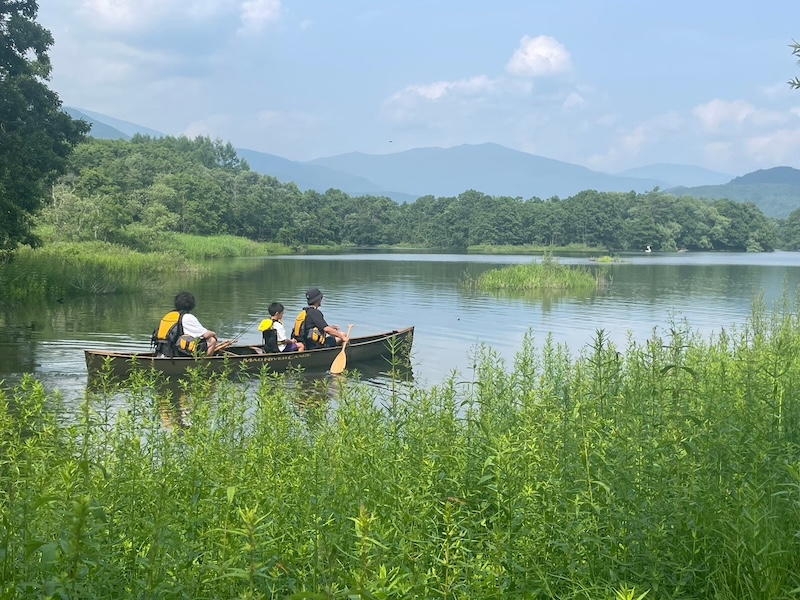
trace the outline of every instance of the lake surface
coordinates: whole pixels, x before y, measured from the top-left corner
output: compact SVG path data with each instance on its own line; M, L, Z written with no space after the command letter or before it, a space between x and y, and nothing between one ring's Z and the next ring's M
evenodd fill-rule
M326 294L321 307L329 323L345 327L352 322L354 337L414 325L416 329L412 358L414 379L424 385L435 385L456 370L469 379L475 344L487 344L510 362L527 331L532 331L537 345L541 346L549 334L576 355L594 339L599 328L624 350L629 335L640 342L684 319L692 329L706 336L743 324L750 314L753 298L763 293L770 307L785 291L795 297L800 283L800 253L739 254L735 253L633 254L621 256L623 262L605 265L613 281L607 289L576 295L496 295L468 291L461 284L465 277L505 265L541 260L529 255L484 255L377 252L329 255L252 258L213 262L211 274L178 276L163 288L144 287L139 294L70 300L0 311L0 378L9 388L25 373L34 373L51 389L58 389L68 402L81 397L87 381L83 352L85 348L149 351L150 335L178 292L184 288L195 293L198 304L194 312L202 323L224 338L237 337L244 343L259 343L257 327L273 300L285 304L287 328L304 304L304 291L317 286ZM586 258L560 257L561 263L599 267Z

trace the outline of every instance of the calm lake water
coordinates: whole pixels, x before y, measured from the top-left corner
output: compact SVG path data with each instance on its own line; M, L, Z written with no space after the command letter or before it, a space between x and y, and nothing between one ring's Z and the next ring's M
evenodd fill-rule
M329 323L354 326L352 335L366 335L415 324L416 332L412 356L414 379L424 385L437 384L455 370L469 378L475 345L483 342L511 362L525 332L532 331L538 346L550 335L576 355L591 342L600 328L624 350L628 336L642 342L656 331L668 330L671 322L685 320L691 328L706 336L745 322L750 313L753 298L762 292L770 306L786 290L794 297L800 284L800 253L777 252L766 254L706 253L621 255L623 262L606 265L613 282L607 289L580 295L495 295L467 291L460 285L466 276L475 276L488 269L541 259L527 255L502 256L412 253L374 253L256 258L214 262L211 274L178 276L166 287L143 284L140 294L73 300L0 311L0 378L9 388L25 373L34 373L51 389L58 389L68 401L81 397L86 384L84 348L148 350L150 335L180 289L193 291L199 304L194 312L205 326L217 331L222 338L237 337L244 343L259 343L258 325L273 300L286 305L287 324L304 305L304 291L317 286L325 293L322 309ZM559 257L562 263L598 267L586 258Z

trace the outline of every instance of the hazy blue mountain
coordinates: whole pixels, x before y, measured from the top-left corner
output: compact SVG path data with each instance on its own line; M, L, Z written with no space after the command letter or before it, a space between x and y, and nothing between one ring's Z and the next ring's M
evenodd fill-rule
M122 132L129 138L138 133L144 135L148 135L152 137L164 137L164 133L133 123L115 118L96 112L81 108L72 108L88 116L97 123L102 123Z
M800 184L796 185L785 183L731 183L723 185L692 187L680 187L667 190L668 193L678 196L691 196L696 198L717 199L727 199L739 202L750 202L757 206L767 217L785 218L792 212L800 207ZM746 181L749 175L754 174L748 174L736 179ZM760 179L760 175L754 178Z
M85 121L91 125L91 129L89 135L97 139L130 139L130 136L119 130L103 122L97 120L77 109L69 107L63 107L64 112L70 115L73 119Z
M307 163L324 166L365 178L384 189L399 190L416 195L454 196L471 189L491 195L529 198L534 197L545 199L554 196L567 197L588 189L603 191L647 191L664 183L656 180L616 176L591 170L584 167L518 151L492 143L475 145L463 145L451 148L420 148L392 154L378 155L351 153L317 159Z
M789 185L800 186L800 170L790 167L784 166L774 167L774 168L758 170L733 179L730 183L733 185L754 184L785 184Z
M300 162L248 149L237 149L237 153L248 162L255 172L270 175L285 183L294 181L302 191L311 189L322 192L334 187L352 196L367 195L386 196L400 202L411 201L422 195L455 196L470 188L491 195L530 198L568 197L584 190L646 192L657 186L671 194L713 199L720 198L753 203L770 217L783 218L800 207L800 170L784 167L756 171L736 178L724 185L684 185L672 188L673 183L720 182L729 181L731 176L688 165L653 165L628 170L616 175L593 171L581 166L513 150L496 144L489 143L448 148L420 148L394 154L380 155L352 153ZM75 118L82 118L91 124L93 137L109 139L127 139L137 132L159 138L163 134L152 129L87 110L65 107L65 111Z
M413 201L417 196L410 194L385 190L367 179L326 167L294 161L258 151L236 148L237 154L246 160L253 171L272 176L284 183L293 182L303 191L311 189L322 192L332 188L338 189L352 196L367 195L387 196L399 202ZM92 125L91 136L100 139L128 139L137 133L154 137L164 137L163 133L147 127L84 109L65 107L64 110L74 118L85 120Z
M385 190L367 179L320 165L315 165L291 160L270 154L248 149L236 148L237 156L246 159L252 171L272 176L283 182L294 182L302 191L311 190L324 192L332 188L340 190L352 196L370 195L379 196L387 196L399 202L412 201L417 197L409 194L397 193Z
M662 188L668 188L680 186L691 187L724 184L730 182L734 176L692 165L660 163L625 170L617 174L618 176L633 177L658 180L665 182Z

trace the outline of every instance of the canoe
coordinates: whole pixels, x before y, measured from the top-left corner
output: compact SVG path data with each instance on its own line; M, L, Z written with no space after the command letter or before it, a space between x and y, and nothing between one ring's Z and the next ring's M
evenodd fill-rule
M301 352L265 353L260 346L230 346L214 356L180 357L158 357L155 352L130 353L85 349L86 368L90 376L104 371L108 362L110 375L123 379L136 369L153 370L169 377L186 375L188 369L200 367L207 369L207 373L221 373L225 372L258 374L266 365L271 372L284 372L291 369L300 369L304 372L321 373L329 370L333 361L341 351L341 347L315 349ZM394 360L407 364L413 339L414 326L407 328L368 336L351 338L345 349L347 360L347 369L357 369L360 364L373 365L380 363L388 365Z

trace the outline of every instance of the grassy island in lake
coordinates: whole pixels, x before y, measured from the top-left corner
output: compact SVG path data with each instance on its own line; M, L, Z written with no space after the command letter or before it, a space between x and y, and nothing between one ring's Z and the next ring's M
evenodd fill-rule
M541 262L513 265L487 271L474 279L470 279L466 282L466 286L485 291L506 290L563 290L587 288L592 288L603 283L605 276L605 271L599 271L595 274L589 269L585 267L572 267L561 264L551 256L546 255Z

